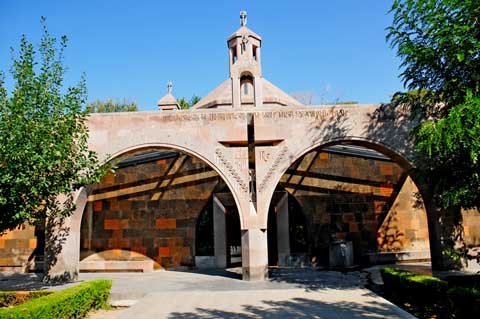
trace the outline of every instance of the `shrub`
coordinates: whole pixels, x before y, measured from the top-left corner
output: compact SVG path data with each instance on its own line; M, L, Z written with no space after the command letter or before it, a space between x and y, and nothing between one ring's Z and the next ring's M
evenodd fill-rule
M51 291L41 290L43 291L4 291L0 292L0 307L8 307L13 306L29 301L29 300L45 296L52 293Z
M107 280L95 280L76 285L76 286L42 297L32 300L11 308L5 309L0 309L0 318L33 318L42 319L53 318L57 319L70 318L80 318L86 315L92 308L97 309L105 307L108 299L111 286L111 281Z
M388 289L398 290L399 291L415 298L419 297L422 299L431 299L442 298L446 293L448 285L445 281L430 276L422 275L394 268L383 268L381 271L382 277L385 284Z
M450 306L455 317L456 318L480 318L480 290L472 288L455 287L448 290L448 295Z

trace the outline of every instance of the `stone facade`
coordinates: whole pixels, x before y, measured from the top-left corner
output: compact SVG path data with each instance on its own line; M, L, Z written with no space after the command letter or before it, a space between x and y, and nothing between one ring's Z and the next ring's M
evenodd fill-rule
M43 271L44 244L45 240L45 233L43 225L36 226L26 225L22 225L18 229L6 233L0 237L0 271L7 271L24 272L29 271Z
M93 114L88 118L89 146L103 162L128 161L128 157L141 156L148 149L167 149L177 154L178 158L164 158L154 162L123 166L113 175L107 175L98 185L86 185L75 194L77 207L73 215L52 231L46 242L47 278L74 279L80 269L101 269L133 270L137 267L147 268L145 261L153 261L152 268L192 266L195 254L195 226L199 215L217 192L228 193L238 214L243 278L249 280L262 280L267 276L269 215L273 209L280 212L276 220L278 233L288 237L288 207L284 189L295 197L305 216L311 244L308 253L320 260L324 258L330 235L351 240L358 261L367 253L424 251L428 246L426 238L428 234L433 267L440 268L442 263L441 216L426 197L424 204L416 194L425 190L424 185L414 185L413 150L410 131L418 124L411 119L409 109L387 105L338 105L304 106L263 78L260 49L262 45L261 37L246 27L246 19L244 14L241 27L228 38L229 78L189 110L177 110L177 102L171 93L171 84L167 96L159 102L161 111L106 114ZM337 145L358 146L374 150L389 160L355 158L318 150ZM214 201L216 254L225 244L225 205ZM477 243L476 212L469 212L464 219L469 223L464 229ZM23 257L33 248L33 234L14 232L5 236L25 236ZM278 241L279 256L284 259L290 249L287 241L279 236ZM224 264L224 251L215 258L217 264ZM283 192L281 203L274 203L278 191ZM59 235L62 229L68 229L68 233Z
M328 249L332 238L353 242L355 263L368 263L368 256L380 252L392 252L408 254L414 252L424 254L415 254L409 259L416 259L420 255L422 259L429 258L429 243L426 213L422 201L418 197L418 189L400 166L391 161L339 154L316 150L309 153L292 165L282 177L279 183L299 202L306 217L309 236L309 253L319 264L328 264Z
M195 252L195 233L198 216L206 206L214 191L226 187L217 173L203 162L187 155L172 153L171 157L118 169L114 174L107 174L100 183L94 185L88 199L88 203L82 218L81 235L81 270L100 270L108 268L103 262L104 260L131 261L150 259L154 261L154 268L172 268L184 266L193 267ZM135 152L129 156L136 156Z

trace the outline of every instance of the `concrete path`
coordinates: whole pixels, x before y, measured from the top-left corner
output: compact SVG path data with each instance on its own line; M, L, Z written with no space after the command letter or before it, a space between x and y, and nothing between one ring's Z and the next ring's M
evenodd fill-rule
M273 270L269 282L242 282L239 275L234 272L223 272L197 273L164 271L151 273L101 273L81 274L80 279L109 278L113 280L111 298L112 304L132 306L125 310L115 312L113 318L121 319L166 318L332 318L415 318L362 286L366 283L366 274L361 272L343 274L338 272L316 271L309 269Z

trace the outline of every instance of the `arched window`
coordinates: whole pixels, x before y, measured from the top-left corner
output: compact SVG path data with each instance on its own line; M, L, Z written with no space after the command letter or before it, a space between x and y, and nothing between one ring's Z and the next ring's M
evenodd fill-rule
M241 93L240 91L241 101L242 105L247 104L253 104L254 102L254 86L253 77L249 75L243 75L240 80L240 87Z

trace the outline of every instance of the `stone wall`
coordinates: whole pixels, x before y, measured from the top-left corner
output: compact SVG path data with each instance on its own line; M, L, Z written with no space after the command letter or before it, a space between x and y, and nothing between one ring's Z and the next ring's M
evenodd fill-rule
M44 239L44 225L37 226L23 225L13 231L9 231L0 237L0 271L13 271L17 272L36 271L43 271Z
M154 268L171 268L194 265L195 247L195 231L198 216L205 207L214 190L221 189L225 187L218 174L201 161L186 155L178 154L172 157L117 169L115 173L105 176L102 181L94 186L82 219L81 234L81 261L88 261L91 266L96 260L100 266L102 260L154 260Z
M320 264L328 264L328 246L332 238L353 241L356 262L367 262L367 254L378 252L402 252L423 251L428 253L428 229L422 201L417 196L417 187L395 162L379 159L358 157L326 152L312 151L291 167L281 179L281 185L295 197L302 207L306 218L310 244L309 253Z

